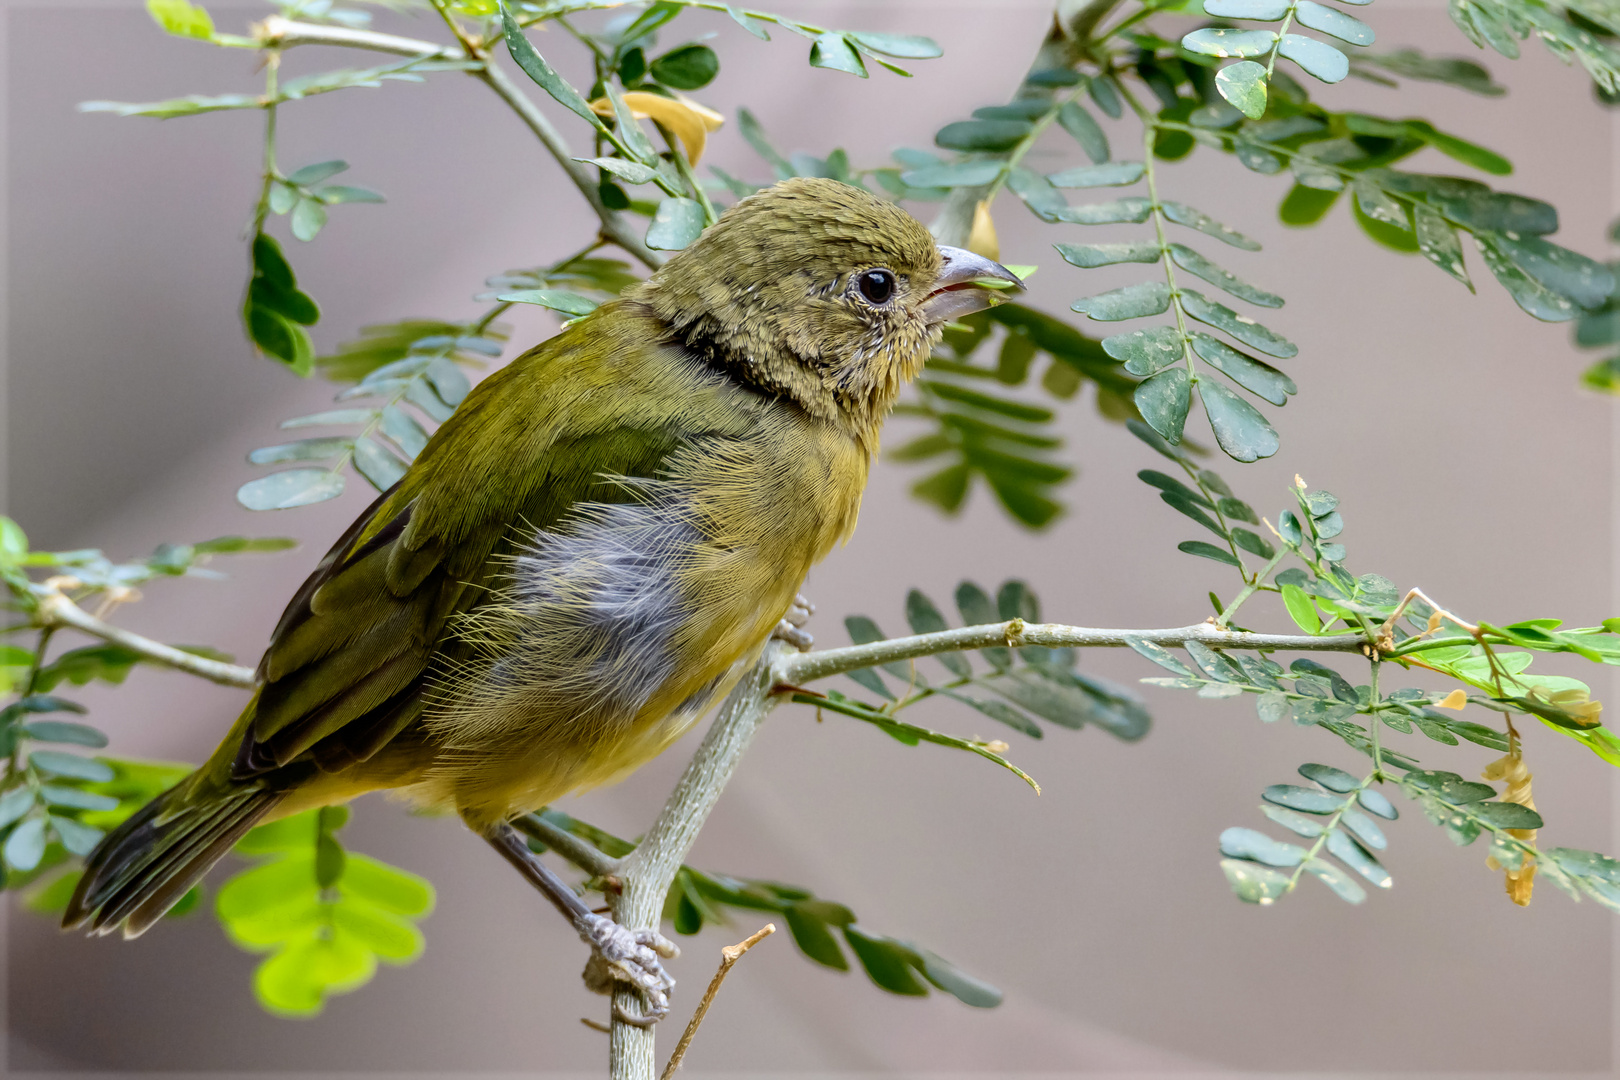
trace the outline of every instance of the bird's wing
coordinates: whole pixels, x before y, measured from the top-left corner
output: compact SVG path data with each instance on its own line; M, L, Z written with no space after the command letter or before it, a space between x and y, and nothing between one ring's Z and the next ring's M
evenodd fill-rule
M263 683L233 760L232 775L245 779L309 757L330 771L370 757L420 715L426 683L465 647L446 632L452 619L485 601L507 554L583 502L621 502L633 496L618 477L653 477L673 451L706 434L735 434L746 420L732 392L654 343L621 311L619 319L598 320L597 334L566 332L483 381L434 437L398 485L376 501L335 545L287 607L259 668Z

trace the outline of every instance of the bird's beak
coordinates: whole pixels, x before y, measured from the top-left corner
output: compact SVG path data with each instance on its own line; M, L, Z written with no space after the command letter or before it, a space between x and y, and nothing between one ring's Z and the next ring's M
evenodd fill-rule
M1025 289L1019 278L999 263L960 248L938 245L942 266L933 288L922 307L930 323L944 323L990 307L994 301L994 291L973 284L981 279L995 279L1009 282L1018 290Z

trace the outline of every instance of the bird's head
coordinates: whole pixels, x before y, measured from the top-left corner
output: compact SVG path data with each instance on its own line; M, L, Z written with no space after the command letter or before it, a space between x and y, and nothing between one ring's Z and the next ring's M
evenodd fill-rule
M790 399L816 416L849 424L863 437L873 436L905 381L919 373L945 322L990 305L992 292L972 284L981 278L1019 282L1004 266L961 249L937 245L925 226L896 206L860 188L825 179L797 177L743 199L628 297L649 305L672 330L675 340L752 387Z

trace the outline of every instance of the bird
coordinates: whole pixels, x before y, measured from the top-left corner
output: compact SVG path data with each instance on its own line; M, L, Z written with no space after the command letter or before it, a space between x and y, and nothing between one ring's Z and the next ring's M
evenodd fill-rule
M256 670L257 690L208 762L114 828L89 855L63 925L133 938L145 932L255 825L388 788L422 808L455 812L568 917L611 977L639 987L652 1022L667 1012L672 981L659 960L676 952L656 930L630 930L591 910L529 848L509 822L566 794L615 781L664 750L731 689L793 609L807 571L852 534L882 425L904 384L919 373L946 323L994 302L985 280L1023 286L1002 264L940 243L913 216L862 188L823 178L790 178L742 199L654 273L482 380L432 436L400 480L355 519L288 603Z

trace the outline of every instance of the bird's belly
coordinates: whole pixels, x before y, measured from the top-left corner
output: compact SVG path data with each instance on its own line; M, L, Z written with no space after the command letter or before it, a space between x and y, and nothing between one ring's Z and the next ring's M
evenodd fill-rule
M461 630L476 653L438 687L425 715L425 728L436 746L435 765L413 797L479 819L498 819L545 804L561 795L617 780L666 748L696 721L752 662L808 570L810 552L717 544L688 507L657 494L645 502L599 505L561 531L538 533L514 561L508 585Z

